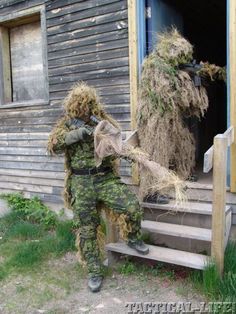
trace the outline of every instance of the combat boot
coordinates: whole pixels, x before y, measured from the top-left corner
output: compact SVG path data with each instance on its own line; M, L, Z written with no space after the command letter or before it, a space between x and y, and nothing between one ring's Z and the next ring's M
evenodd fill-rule
M128 246L134 249L139 253L143 255L145 255L149 253L149 249L147 245L141 240L129 240L127 244L128 244Z
M167 195L156 193L153 195L146 195L143 200L145 202L161 204L167 204L170 202L170 198Z
M89 278L88 282L88 286L92 293L93 292L99 292L101 288L103 280L103 277L98 275L95 275L90 278Z

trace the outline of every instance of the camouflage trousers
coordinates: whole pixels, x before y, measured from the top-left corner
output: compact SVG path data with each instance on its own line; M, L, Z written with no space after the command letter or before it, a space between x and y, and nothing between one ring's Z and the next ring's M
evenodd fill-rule
M100 216L98 211L96 205L101 202L117 214L125 214L132 230L128 235L128 239L131 240L139 239L141 226L142 212L136 197L128 188L126 184L122 183L119 177L110 172L111 173L92 175L72 175L70 181L71 182L70 187L72 198L72 205L75 217L79 221L80 239L80 247L83 257L87 264L89 276L102 274L102 270L99 249L97 241L97 228L100 223Z

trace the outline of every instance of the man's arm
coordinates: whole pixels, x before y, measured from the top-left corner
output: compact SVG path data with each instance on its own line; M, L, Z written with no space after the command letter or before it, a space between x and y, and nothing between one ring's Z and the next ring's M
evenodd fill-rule
M83 127L79 128L80 129L71 130L63 124L59 125L57 125L52 132L49 137L48 146L48 151L52 154L61 154L65 151L66 147L80 141L87 141L90 135L91 135L87 129Z
M51 154L55 153L56 154L60 154L64 152L67 146L68 146L80 141L85 142L93 135L95 127L100 121L95 116L91 116L91 120L95 126L86 125L84 121L80 119L65 120L65 118L61 119L50 134L48 144L48 150Z
M67 133L66 132L65 139L65 144L68 146L80 141L84 141L88 140L91 135L89 131L84 127L80 127L80 128L73 130Z

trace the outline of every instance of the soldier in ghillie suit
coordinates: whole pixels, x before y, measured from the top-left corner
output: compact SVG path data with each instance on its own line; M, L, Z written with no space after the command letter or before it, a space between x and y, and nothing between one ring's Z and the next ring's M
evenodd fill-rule
M208 97L205 82L206 78L224 80L226 76L225 69L212 64L202 62L197 66L193 61L193 47L190 42L183 37L174 27L170 31L160 34L157 46L151 54L144 60L139 91L138 120L138 134L141 149L149 154L151 159L168 169L174 170L178 176L184 180L191 178L195 167L195 158L196 142L194 136L189 127L189 121L203 118L208 108ZM150 176L144 168L141 172L140 188L141 198L147 199L153 196L151 189L147 190L147 187L155 186L154 178ZM162 193L169 191L159 191Z
M83 83L76 85L68 95L64 103L65 113L64 117L60 119L49 137L48 150L53 154L65 153L65 162L67 173L65 185L65 199L67 206L73 209L74 213L74 219L78 222L79 230L78 238L79 242L78 248L87 265L89 278L88 285L91 291L95 292L100 290L102 284L103 276L99 247L97 239L98 231L101 221L99 204L103 204L113 212L113 217L119 218L126 223L127 237L127 244L142 254L148 254L148 248L142 241L140 235L140 228L142 213L139 203L136 197L120 179L114 172L114 157L110 156L104 159L101 165L97 168L94 156L94 141L90 117L95 116L101 120L107 120L116 127L118 127L117 123L107 114L103 110L95 90ZM80 127L74 125L73 118L80 122Z

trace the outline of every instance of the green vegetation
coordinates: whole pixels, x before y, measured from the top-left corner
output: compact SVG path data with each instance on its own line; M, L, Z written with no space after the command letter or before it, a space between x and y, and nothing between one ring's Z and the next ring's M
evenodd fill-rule
M58 216L47 207L41 203L38 198L26 199L19 193L0 196L6 200L12 209L11 213L0 219L0 281L3 280L13 273L20 273L25 272L33 274L36 270L40 270L43 266L50 258L63 256L66 252L75 251L75 226L72 221L59 221ZM210 301L232 302L236 302L236 242L230 242L226 248L225 257L225 266L223 279L219 277L215 264L210 265L203 271L195 271L191 273L191 280L198 291L205 294ZM186 278L186 275L181 270L170 267L161 263L154 263L149 265L136 262L133 258L128 258L117 264L117 272L125 276L136 275L142 282L151 277L157 277L161 279L173 281L179 278ZM66 285L68 291L70 286L68 281L62 279L60 285ZM151 241L148 234L144 234L143 237L147 242ZM20 294L21 286L17 288ZM106 271L109 276L109 269Z
M57 215L53 212L45 205L42 203L38 197L34 197L31 199L24 198L22 194L20 193L13 193L11 194L1 194L0 197L1 198L7 201L9 207L15 212L20 215L24 219L34 223L41 223L45 225L50 227L57 224Z
M172 281L176 278L174 270L170 270L168 266L161 263L156 263L152 265L143 264L133 261L132 258L126 258L124 261L118 264L117 269L118 273L125 275L125 276L134 275L136 274L142 281L148 278L148 276L154 276L156 277L168 279Z
M7 200L7 201L13 212L0 219L0 250L1 254L0 259L0 280L4 279L11 273L17 271L29 270L38 265L48 258L55 256L60 256L66 252L75 250L75 238L73 222L69 221L62 222L57 219L57 215L44 205L40 201L38 198L26 199L20 194L9 194L2 197Z
M197 271L193 272L192 279L194 284L197 289L205 294L211 301L232 302L236 302L236 242L230 242L226 248L225 257L225 261L224 274L223 279L219 277L215 264L209 265L205 270L201 272Z

